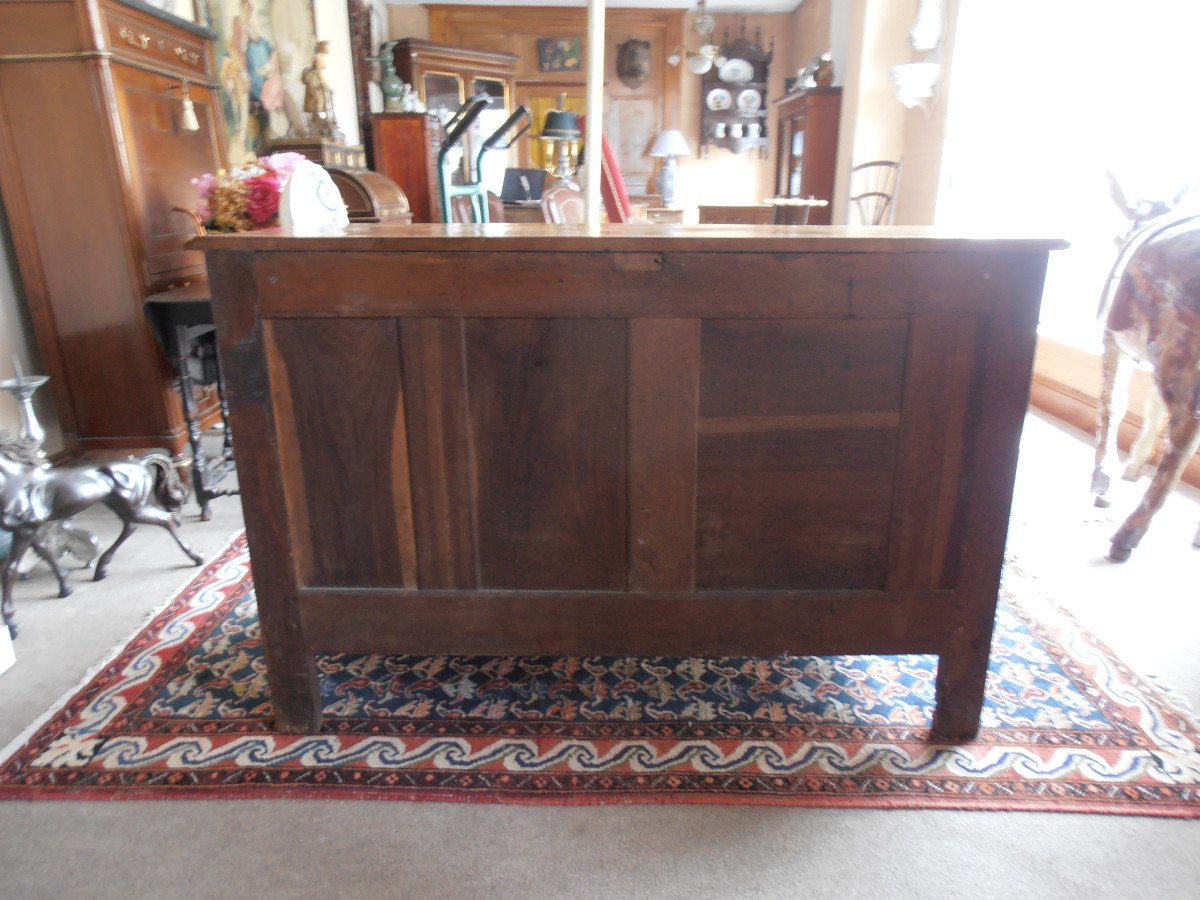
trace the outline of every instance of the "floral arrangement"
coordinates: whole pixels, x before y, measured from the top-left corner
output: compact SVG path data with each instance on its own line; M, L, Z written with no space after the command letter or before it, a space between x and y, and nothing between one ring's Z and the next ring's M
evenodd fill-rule
M195 210L207 230L215 232L240 232L268 226L276 220L283 189L297 164L306 159L302 154L291 152L275 154L242 164L228 171L222 169L215 174L206 174L192 180L200 196L200 201Z

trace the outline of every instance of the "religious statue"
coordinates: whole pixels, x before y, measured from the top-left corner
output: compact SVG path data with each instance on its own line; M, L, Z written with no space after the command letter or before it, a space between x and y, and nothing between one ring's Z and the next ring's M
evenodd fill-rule
M324 39L316 43L312 63L302 71L301 78L304 89L303 110L309 121L309 136L318 136L341 141L342 135L338 128L332 100L332 91L325 77L326 59L330 43Z

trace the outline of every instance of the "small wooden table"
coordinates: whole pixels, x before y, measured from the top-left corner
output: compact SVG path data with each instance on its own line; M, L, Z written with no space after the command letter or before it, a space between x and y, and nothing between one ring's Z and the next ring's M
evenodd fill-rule
M503 205L505 221L512 223L530 223L537 224L546 222L540 201L505 201Z
M350 227L341 235L301 237L263 231L196 239L207 259L234 426L271 694L279 729L306 733L321 726L315 653L732 655L930 653L939 655L933 728L951 738L967 738L978 730L1021 427L1025 414L1047 254L1062 242L1028 239L968 240L919 229L654 226L443 226Z

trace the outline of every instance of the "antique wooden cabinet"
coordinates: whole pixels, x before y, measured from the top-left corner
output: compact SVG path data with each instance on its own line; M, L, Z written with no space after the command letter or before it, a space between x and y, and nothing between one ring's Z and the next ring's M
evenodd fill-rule
M430 114L444 122L470 97L481 93L490 97L490 103L463 137L461 158L455 153L456 182L476 179L479 175L473 171L481 142L502 124L515 107L513 82L517 58L515 54L472 49L408 38L398 42L393 49L396 72L402 80L413 85ZM508 160L503 154L490 154L483 160L489 185L498 191ZM377 150L381 145L377 137L374 144Z
M418 113L381 113L371 116L374 166L375 170L397 184L407 197L413 223L436 223L442 221L436 165L438 150L443 131L436 116Z
M790 94L775 102L779 111L775 194L780 197L812 197L828 201L830 206L811 209L808 224L830 224L835 178L842 89L838 87L817 87Z
M214 97L211 32L133 0L0 0L0 183L25 293L68 452L103 447L166 446L178 454L186 443L184 422L166 363L143 317L143 297L189 281L205 272L202 254L183 248L193 234L191 219L171 207L196 205L192 178L221 166L224 135ZM184 130L182 96L185 83L199 122L199 131ZM215 398L206 398L201 411L216 416Z
M394 46L395 67L400 78L413 86L431 113L452 112L470 96L482 91L495 98L506 108L510 107L513 90L513 74L517 57L513 54L450 46L407 37Z

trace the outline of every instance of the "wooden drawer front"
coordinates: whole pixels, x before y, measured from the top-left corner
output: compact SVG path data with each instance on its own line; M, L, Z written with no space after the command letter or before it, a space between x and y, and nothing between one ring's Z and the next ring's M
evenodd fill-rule
M190 217L172 210L176 207L194 208L199 200L190 179L217 169L219 155L217 141L224 137L219 108L211 90L196 85L190 91L200 129L193 132L181 128L182 105L179 90L169 91L173 79L120 64L113 67L126 149L135 177L129 197L141 235L144 284L149 291L162 289L177 279L203 271L203 254L184 248L195 232Z
M135 63L150 66L207 81L212 78L206 42L202 39L165 27L149 23L146 19L117 9L104 8L105 30L108 45L115 55Z

